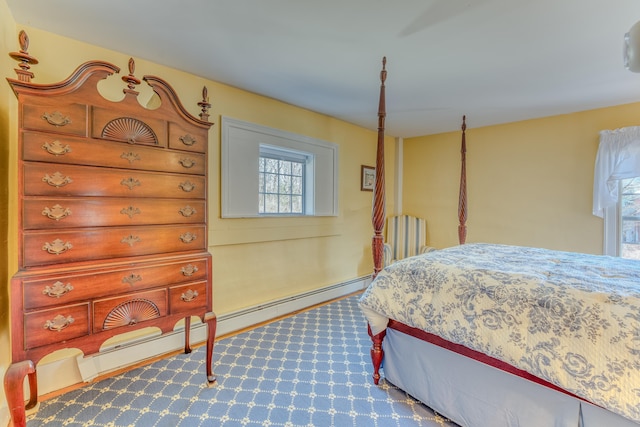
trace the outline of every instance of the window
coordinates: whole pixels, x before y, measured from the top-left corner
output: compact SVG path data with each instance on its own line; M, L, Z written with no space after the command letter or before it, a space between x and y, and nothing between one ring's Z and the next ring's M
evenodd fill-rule
M608 255L640 260L640 177L619 180L618 185L618 203L612 206L607 207L604 211L604 223L605 227L604 240L605 254Z
M260 145L259 172L258 209L259 214L267 215L272 214L304 214L305 181L306 166L313 161L313 157L308 153L300 153L285 149Z
M620 248L619 253L622 258L640 259L640 178L621 179L619 208L620 234L619 233Z
M594 177L593 206L593 214L604 218L604 253L608 255L636 259L640 258L640 128L636 126L610 130L604 130L600 132L600 140L595 164Z
M223 116L221 134L221 217L226 218L239 218L277 216L338 216L338 148L337 144L229 118Z

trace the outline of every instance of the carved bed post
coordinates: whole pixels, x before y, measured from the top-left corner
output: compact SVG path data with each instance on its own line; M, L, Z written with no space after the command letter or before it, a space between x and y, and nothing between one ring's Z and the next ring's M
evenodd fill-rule
M376 158L375 181L373 196L372 219L374 234L372 241L372 250L373 254L374 270L372 278L374 279L382 269L383 265L383 253L384 243L382 233L385 220L385 192L384 149L384 136L385 128L384 123L386 114L385 95L385 82L387 74L386 69L386 57L382 58L382 69L380 75L381 82L380 91L378 115L378 134ZM379 370L383 359L384 353L382 349L382 342L386 334L385 330L376 335L373 335L369 325L368 327L368 333L372 340L372 347L370 352L374 369L373 378L374 384L378 385L380 377Z
M461 174L460 179L459 202L458 211L459 223L458 230L459 244L464 244L466 240L467 229L466 225L467 215L467 198L466 175L466 142L465 138L466 126L466 116L463 115L463 120L461 128L462 129L461 150Z
M379 102L378 119L378 134L376 160L375 179L375 183L373 195L372 222L374 230L374 235L372 241L372 247L374 267L373 278L382 270L383 264L383 251L384 243L382 234L385 218L385 188L384 165L384 135L385 129L384 124L386 113L385 108L385 98L386 62L386 57L383 57L382 64L382 70L380 74L381 81Z

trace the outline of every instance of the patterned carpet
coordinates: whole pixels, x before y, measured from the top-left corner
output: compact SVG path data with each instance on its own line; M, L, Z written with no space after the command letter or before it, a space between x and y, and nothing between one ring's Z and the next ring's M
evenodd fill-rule
M358 296L352 296L216 342L214 353L214 368L219 384L212 389L205 386L204 347L199 347L191 354L167 358L117 376L106 379L43 402L38 412L29 418L28 427L47 426L149 426L185 427L202 426L296 426L430 427L455 425L383 380L378 387L371 382L370 343L364 319L357 305Z

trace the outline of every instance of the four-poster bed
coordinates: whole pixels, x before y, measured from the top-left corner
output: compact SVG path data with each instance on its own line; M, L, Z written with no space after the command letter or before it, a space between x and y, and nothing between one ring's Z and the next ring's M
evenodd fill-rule
M466 117L463 117L461 156L462 162L458 213L460 246L435 251L403 260L382 269L380 236L384 219L384 139L386 58L381 76L378 140L373 212L374 236L373 240L374 280L360 299L372 341L373 380L378 385L381 366L386 379L462 426L633 426L640 422L640 368L636 362L640 349L637 338L640 331L640 292L636 289L640 279L640 269L635 262L624 259L501 245L465 244L467 212L466 187Z

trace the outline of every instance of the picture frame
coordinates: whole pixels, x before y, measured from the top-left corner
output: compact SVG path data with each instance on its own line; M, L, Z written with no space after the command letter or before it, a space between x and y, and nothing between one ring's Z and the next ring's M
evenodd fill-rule
M373 191L375 184L375 167L363 165L361 165L361 191Z

